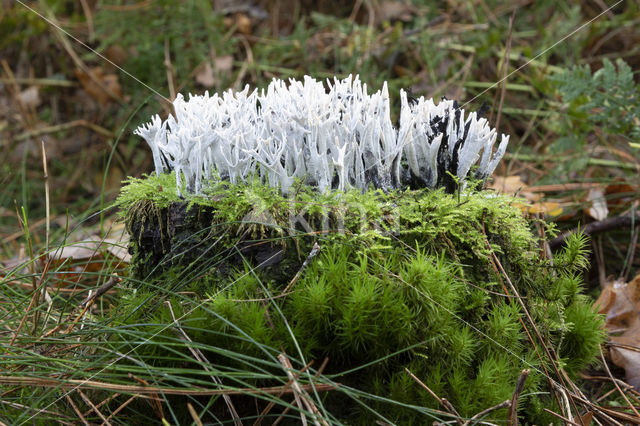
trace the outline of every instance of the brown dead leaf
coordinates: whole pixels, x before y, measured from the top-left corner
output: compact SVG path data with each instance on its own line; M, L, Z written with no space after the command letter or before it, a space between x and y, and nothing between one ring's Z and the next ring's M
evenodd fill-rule
M615 281L607 285L596 302L599 313L607 315L605 324L607 331L611 334L610 342L616 345L609 349L610 358L614 364L624 369L626 376L626 381L637 389L640 389L640 274L628 283ZM634 347L639 348L638 350L630 349Z
M115 44L105 49L104 54L110 61L119 66L123 64L127 59L128 55L125 49L121 45Z
M415 8L407 2L386 0L387 1L382 1L377 9L376 20L378 24L387 21L401 21L408 22L412 20L415 13Z
M242 34L246 35L250 35L252 31L252 27L251 20L246 14L242 13L237 13L235 16L235 22L237 26L237 31Z
M594 219L598 221L603 220L607 218L609 212L606 199L603 190L599 188L591 188L588 193L587 200L592 205L585 210L588 215Z
M103 106L113 101L123 101L123 97L121 87L119 83L117 74L111 73L105 73L102 67L92 67L88 73L80 69L75 69L75 74L83 88L91 98L97 101Z
M563 208L561 203L557 201L540 201L542 198L542 194L528 190L529 186L521 180L521 176L517 176L495 177L489 187L499 193L520 197L526 199L529 203L516 203L517 207L524 213L529 214L542 214L555 217L563 214Z

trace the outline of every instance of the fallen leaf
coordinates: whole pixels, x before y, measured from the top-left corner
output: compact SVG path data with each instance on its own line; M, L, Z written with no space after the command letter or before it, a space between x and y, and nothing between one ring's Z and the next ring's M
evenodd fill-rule
M640 389L640 352L629 348L640 347L640 275L638 275L628 283L617 281L612 282L605 287L595 304L599 313L606 315L605 327L610 334L610 340L612 344L609 350L610 357L612 362L625 370L626 381L636 389Z
M228 73L232 70L233 64L233 56L229 55L219 56L215 57L214 62L214 67L217 72L222 73Z
M242 13L237 13L235 16L235 22L237 26L237 31L242 34L246 35L250 35L252 31L252 27L250 18L246 14Z
M206 61L197 69L194 77L196 82L206 88L210 88L220 83L222 79L230 74L233 67L233 56L229 55L224 55L222 56L217 56L213 57L213 67L210 61Z
M213 74L213 68L208 60L204 64L199 67L195 75L195 81L199 84L206 88L211 88L216 84L216 80Z
M102 67L93 67L87 72L80 69L75 69L75 74L84 90L89 96L103 105L113 101L122 101L123 97L121 87L119 83L117 74L109 73L105 73Z
M377 23L381 23L385 21L396 21L398 20L408 22L412 20L415 13L415 9L411 4L403 2L386 0L380 3L377 11L376 18Z
M31 86L26 89L20 92L19 97L20 97L20 101L30 108L35 108L41 104L41 100L39 94L39 90L37 86Z
M603 190L599 188L590 188L587 198L587 201L591 202L591 207L586 208L586 213L595 220L599 221L603 220L607 218L609 212L606 199Z
M105 49L104 54L110 61L117 65L121 65L128 59L128 55L125 49L121 45L115 44Z
M548 216L556 217L562 214L564 210L561 203L557 201L541 201L542 195L536 192L532 192L528 190L528 185L521 180L521 176L517 176L495 177L489 187L499 193L520 197L525 199L530 203L517 203L516 205L523 213L532 214L544 214Z

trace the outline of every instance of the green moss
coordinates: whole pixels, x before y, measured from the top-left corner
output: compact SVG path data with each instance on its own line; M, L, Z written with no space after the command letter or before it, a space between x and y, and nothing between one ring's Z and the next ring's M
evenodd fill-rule
M169 297L179 309L182 323L192 326L194 340L224 350L208 354L212 363L243 371L259 359L273 357L283 350L304 360L330 358L325 374L350 386L397 402L372 398L368 403L390 419L405 424L424 424L425 410L410 407L439 408L439 403L406 374L407 367L440 396L448 398L463 416L471 416L510 397L521 369L532 369L521 401L523 421L536 422L543 417L539 407L553 404L544 374L555 361L574 377L582 367L594 361L603 338L602 321L581 294L580 268L584 265L584 238L573 238L553 263L539 257L538 241L512 199L487 192L462 193L459 199L439 191L412 190L383 193L378 191L319 194L306 186L299 186L291 198L284 198L276 190L256 183L232 185L223 181L201 196L182 199L173 191L174 179L171 175L129 181L118 201L132 240L132 273L139 279L138 292L147 293L152 287L154 301L124 320L122 324L138 324L143 316L170 323L163 300ZM507 296L491 255L492 250L520 295L547 347L558 349L561 360L548 360L539 341L528 341L534 333L513 293ZM372 414L333 392L325 398L325 408L344 422L370 424ZM303 271L288 294L280 294L300 269L315 242L322 250ZM177 290L195 291L195 295L176 304ZM491 413L492 420L505 420L506 410ZM123 312L133 308L123 302Z

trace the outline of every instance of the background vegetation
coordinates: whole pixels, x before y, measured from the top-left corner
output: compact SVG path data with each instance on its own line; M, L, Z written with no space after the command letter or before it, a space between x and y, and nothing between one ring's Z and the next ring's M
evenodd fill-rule
M94 287L107 283L115 271L125 275L126 255L117 249L122 227L110 206L126 176L139 176L152 170L152 159L143 141L131 132L152 114L170 114L169 100L177 93L218 91L250 85L263 88L272 77L342 77L355 72L373 89L388 81L392 96L400 88L411 88L414 96L453 98L470 110L489 105L488 118L501 132L511 134L509 151L496 173L496 186L529 199L528 215L550 218L562 229L604 220L613 221L613 228L592 238L588 289L595 297L610 278L628 279L638 273L637 228L619 225L638 204L640 159L640 89L637 71L640 64L640 2L597 0L514 2L485 0L313 2L304 0L210 1L140 1L44 0L28 2L3 0L0 17L0 235L2 346L14 347L6 367L36 369L41 351L33 346L57 324L64 330L80 325L81 302ZM32 396L30 387L18 386L2 395L3 422L19 413L29 418L36 408L52 411L50 395L24 408L20 404ZM97 390L96 394L56 395L68 410L60 420L100 418L90 405L106 397ZM108 294L104 299L96 298L86 318L95 318L112 308ZM595 398L608 393L613 384L594 381L583 385ZM171 417L155 395L151 403L156 420ZM50 288L53 301L39 299L33 288ZM144 371L144 366L131 367L133 385ZM613 393L609 405L627 404L619 393ZM130 406L144 413L149 403L137 400ZM625 372L613 370L620 379Z

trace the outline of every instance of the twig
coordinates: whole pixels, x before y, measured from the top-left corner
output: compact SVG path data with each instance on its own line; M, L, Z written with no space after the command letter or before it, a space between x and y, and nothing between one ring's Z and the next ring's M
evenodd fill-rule
M254 423L253 426L260 426L264 418L276 404L275 401L270 401L267 405L262 411L259 416ZM297 377L309 368L314 362L313 360L301 369L299 374L296 374L296 378ZM284 385L288 387L291 385L292 381L290 380ZM284 394L282 393L276 395L276 398L279 398ZM287 412L289 407L287 407L281 416ZM277 424L278 420L277 418L273 425Z
M196 411L190 402L187 402L187 407L190 414L196 425L197 426L203 426L203 424Z
M153 393L150 401L148 401L151 406L157 417L161 420L165 418L163 409L162 404L162 400L158 393ZM149 386L149 382L143 379L138 377L129 371L128 376L131 380L132 379L145 386Z
M576 426L583 426L573 421L572 421L558 413L556 413L546 408L543 408L543 410L557 417L565 422L565 423Z
M166 68L167 79L169 90L171 100L174 100L176 97L175 85L174 80L174 69L172 65L170 55L169 42L168 38L165 38L164 47L164 55L165 57L164 64Z
M293 367L287 357L282 353L277 357L281 364L285 367L285 371L290 381L292 381L291 387L294 391L294 396L298 395L306 407L313 415L313 421L315 425L329 426L326 421L321 415L314 403L303 387L301 387L293 373ZM301 407L300 407L301 418L305 418Z
M509 31L505 48L505 52L503 58L502 68L503 72L503 76L500 82L500 96L498 109L495 127L498 131L501 118L503 103L506 91L506 81L509 75L508 73L509 69L509 62L510 58L509 56L511 48L512 40L512 35L513 29L517 8L516 6L513 11L509 23ZM493 103L495 107L496 97L495 97ZM498 93L496 91L496 96L497 98ZM494 109L492 107L492 112ZM491 121L492 116L489 121Z
M462 418L457 411L449 401L445 398L441 398L434 392L416 376L407 368L405 366L405 371L409 374L411 378L415 381L442 405L448 413L456 418L456 422L461 425L464 425Z
M89 426L89 424L75 404L71 398L68 393L64 393L67 400L84 425Z
M78 307L74 308L67 318L67 321L74 315L77 309L81 307L83 308L81 312L76 317L70 326L67 328L66 333L69 333L96 300L96 299L104 294L121 281L117 274L113 274L106 283L99 287L95 292L90 294ZM60 330L66 322L65 320L44 334L41 338L45 338L50 336Z
M275 426L281 422L289 411L294 401L291 401L290 406L287 406L280 415L273 423L272 426ZM261 414L261 417L254 424L254 426L261 423L265 415L275 406L275 402L271 401L269 404ZM330 358L326 357L320 367L314 375L314 379L317 379L322 373L326 367ZM298 377L312 365L314 361L313 360L301 369L298 374L293 373L296 378ZM287 385L291 385L291 380L287 382ZM282 396L281 393L278 397Z
M133 395L126 401L122 404L107 417L107 420L109 420L115 416L138 397L137 395Z
M635 228L632 233L631 240L629 246L627 255L625 259L625 267L622 272L620 277L625 281L628 281L629 275L632 269L634 260L636 247L638 242L638 238L640 233L640 224L636 223L630 224Z
M518 420L517 413L518 401L521 394L524 388L525 383L530 373L530 369L523 369L517 381L515 389L511 400L511 404L508 413L508 426L518 426Z
M511 400L506 400L501 403L494 406L486 409L478 413L462 424L466 426L477 421L482 418L494 411L507 407L511 407Z
M24 315L23 316L8 346L13 346L25 322L28 315L31 310L35 305L39 298L39 294L37 290L38 286L34 280L33 292L31 300ZM44 268L40 278L40 283L42 283L47 272L50 264L50 262L47 262ZM35 330L35 323L34 328Z
M112 391L124 393L149 395L150 394L158 394L196 396L229 395L264 394L293 393L293 390L284 386L256 388L218 389L196 388L179 388L148 386L128 385L91 380L71 379L66 380L55 378L44 378L25 376L0 376L0 384L10 385L27 386L56 387L62 389L95 389L107 391ZM299 385L300 389L307 391L314 389L319 392L329 391L337 389L340 383L332 384L313 384Z
M49 250L50 226L50 197L49 184L47 163L47 159L46 154L45 145L44 141L41 141L42 154L43 170L44 174L43 175L45 186L45 197L46 219L46 230L45 251L48 252Z
M592 235L605 232L613 229L632 226L632 223L640 223L640 212L636 212L634 213L608 218L601 221L592 222L583 227L564 232L558 236L549 241L549 246L553 249L557 248L563 245L569 236L580 231L586 235Z
M177 329L176 332L180 339L189 343L188 348L192 354L202 365L205 370L211 374L211 377L214 383L222 387L222 382L217 376L216 377L208 366L211 364L201 351L199 348L193 346L193 341L180 326L173 311L170 301L166 301L166 302L175 325ZM242 422L229 396L223 394L223 398L232 416L235 426L242 426Z
M107 419L93 403L80 389L75 390L81 397L91 408L102 420L107 426L111 426L111 425Z
M120 395L118 393L114 393L106 398L98 404L94 406L99 409L101 407L109 402L115 398L116 398ZM83 415L86 416L92 411L93 411L93 408L90 408L90 409L84 412Z
M640 414L629 400L626 394L622 390L617 382L613 377L606 361L601 347L599 348L600 356L606 371L611 380L614 384L618 391L631 409L638 418L640 418Z
M114 138L116 134L100 126L83 119L73 120L73 121L56 125L48 126L24 132L14 138L15 141L20 141L45 134L53 133L71 129L75 127L85 127L107 138Z
M281 295L289 292L292 287L293 287L300 277L303 271L308 265L313 258L320 252L320 245L316 242L307 258L302 265L296 274L290 282L281 293Z

